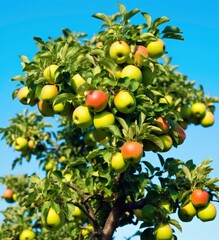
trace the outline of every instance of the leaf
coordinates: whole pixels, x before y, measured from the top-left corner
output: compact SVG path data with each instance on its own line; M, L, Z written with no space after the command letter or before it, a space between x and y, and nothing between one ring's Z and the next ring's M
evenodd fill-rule
M160 161L162 167L164 165L165 161L161 154L157 154Z
M70 93L61 93L63 94L59 94L55 99L54 98L53 105L57 105L56 104L71 100L75 100L76 98L76 96L74 94Z
M125 131L128 131L128 127L129 128L126 122L123 118L117 117L116 118L116 119L120 124Z
M27 77L20 75L14 77L10 80L15 81L26 81L27 79Z
M126 8L123 4L119 3L118 2L118 6L120 10L120 12L121 12L124 17L126 13L127 13Z
M95 13L97 14L93 14L92 17L102 20L107 26L110 26L112 24L111 20L106 14L100 13Z
M181 232L182 232L182 228L178 221L174 219L170 219L169 221L169 225L170 224L174 226Z
M150 28L152 23L152 19L150 15L148 13L144 12L140 13L142 14L146 21L147 22L148 28Z
M191 173L188 167L184 165L182 165L182 169L189 181L192 183L192 178Z
M170 19L164 16L159 18L158 18L154 20L152 27L154 29L155 29L160 25L169 21L170 21Z
M166 26L164 30L163 29L162 33L182 33L182 32L178 27L172 26Z
M135 15L141 10L137 8L136 8L131 11L125 14L123 20L124 18L125 23L127 21Z

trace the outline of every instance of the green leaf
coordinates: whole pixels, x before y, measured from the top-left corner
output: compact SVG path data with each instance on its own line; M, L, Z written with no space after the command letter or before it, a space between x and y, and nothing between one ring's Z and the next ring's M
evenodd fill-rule
M169 221L169 225L170 224L174 226L181 232L182 232L182 228L178 221L174 219L170 219Z
M27 77L20 75L16 76L15 76L10 80L15 81L26 81L27 79Z
M59 94L55 99L54 98L53 105L55 105L59 103L65 102L66 101L75 100L76 98L76 96L74 94L70 93L61 93L63 94Z
M97 14L93 14L92 17L102 20L107 26L110 26L112 24L111 20L106 14L100 13L95 13Z
M183 164L182 169L183 171L190 182L192 183L192 178L191 173L188 167L184 165Z
M154 20L152 27L152 28L156 29L158 26L167 22L171 20L170 19L164 16L159 18L158 18Z
M118 6L122 15L125 16L126 12L127 14L126 8L123 4L119 3L118 2Z
M133 10L129 12L124 15L124 21L126 22L127 21L135 15L141 10L137 8L133 9Z
M140 13L142 14L146 21L147 22L148 28L150 28L152 23L152 19L150 15L148 13L144 12Z

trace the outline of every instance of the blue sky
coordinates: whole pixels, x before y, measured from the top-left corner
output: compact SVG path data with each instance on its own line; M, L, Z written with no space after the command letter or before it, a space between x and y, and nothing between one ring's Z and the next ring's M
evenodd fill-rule
M46 40L50 37L55 38L61 35L62 28L68 28L76 32L86 32L91 38L99 29L100 21L91 17L91 15L97 12L103 12L107 14L112 14L118 11L117 1L113 0L83 0L79 1L65 0L60 1L56 0L37 0L33 1L23 0L1 0L0 15L0 44L1 48L0 59L0 112L2 113L0 119L0 127L4 127L8 125L9 118L14 117L16 113L21 113L24 107L16 100L12 100L11 94L17 84L9 80L14 76L22 73L22 69L20 63L19 55L26 55L31 59L37 50L33 37L34 36L40 37ZM137 7L150 14L153 19L163 16L168 16L171 20L170 24L177 26L184 31L185 41L167 40L166 47L169 54L173 59L172 63L179 66L179 71L188 76L190 80L196 80L197 86L202 83L206 93L212 96L219 96L218 62L219 48L219 19L218 12L219 4L218 0L165 0L124 0L119 1L125 5L129 11ZM198 163L207 158L213 159L212 166L215 168L212 174L214 177L219 176L219 145L218 141L219 125L218 121L219 117L219 110L216 109L215 116L216 122L213 127L207 129L192 126L188 128L186 142L178 148L171 150L166 156L172 156L180 158L183 160L193 159ZM204 240L208 239L210 240L219 239L219 233L217 229L219 221L219 216L216 220L207 224L194 219L193 223L182 224L183 229L183 233L178 233L178 240L195 239ZM8 173L12 173L10 166L17 153L12 150L7 148L4 142L0 142L0 159L1 163L0 176L3 176ZM14 174L36 171L36 164L37 163L31 163L15 169ZM122 236L128 236L133 234L135 229L129 226L123 229L119 229L115 239L123 239ZM7 205L2 201L0 204L0 209L4 209ZM153 155L147 154L146 158L157 159ZM137 22L141 21L141 16L132 19ZM5 188L0 185L0 193ZM219 204L217 204L218 214L219 215ZM41 170L37 170L40 175Z

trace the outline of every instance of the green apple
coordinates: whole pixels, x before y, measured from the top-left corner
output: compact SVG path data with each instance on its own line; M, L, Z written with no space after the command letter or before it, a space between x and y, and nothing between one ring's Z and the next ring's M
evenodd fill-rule
M28 140L24 137L17 137L14 142L13 145L15 149L15 150L20 151L25 151L28 147Z
M94 230L93 226L90 224L88 224L88 225L82 228L81 231L82 236L85 237L92 233Z
M214 115L211 111L207 110L204 117L201 119L200 118L200 122L201 126L205 127L209 127L213 125L214 123Z
M134 60L136 64L141 66L143 63L145 58L148 57L148 52L146 47L141 45L137 45L135 48L134 55Z
M54 113L59 114L62 116L69 116L71 115L73 110L72 111L73 107L72 104L68 102L62 102L60 103L54 104L52 105Z
M180 109L180 114L183 119L189 119L190 118L192 113L191 108L191 106L187 105L183 105Z
M53 85L44 85L41 91L41 100L45 102L49 102L51 103L58 94L59 91L58 90L57 86Z
M153 205L149 204L148 204L144 205L144 206L141 211L141 216L144 221L151 221L154 217L156 214L156 209Z
M46 79L49 84L54 84L56 81L55 76L56 70L57 70L59 66L54 64L50 65L44 69L46 70L43 71L43 75L45 79Z
M49 230L55 231L59 229L64 225L65 221L64 213L61 210L58 214L51 206L46 214L46 216L42 218L43 225Z
M118 64L120 64L124 63L128 60L130 52L131 52L130 46L124 41L120 40L122 41L116 41L110 46L109 53L110 57Z
M149 86L147 85L151 84L152 81L155 75L154 71L153 73L151 69L152 68L146 67L141 70L142 72L142 84L143 82L144 86Z
M141 143L133 141L127 141L122 145L121 150L122 155L125 161L129 163L139 163L143 155L143 147Z
M103 111L106 107L108 102L108 97L106 93L100 90L92 90L88 92L85 98L85 101L86 105L89 109L90 110L95 112L99 112Z
M147 49L149 57L156 59L161 57L165 52L165 46L164 42L160 39L158 39L158 40L150 42L147 46Z
M194 206L190 200L189 202L184 205L180 206L179 210L178 211L178 215L180 220L184 222L189 222L193 219L197 212L196 208Z
M142 80L142 73L141 71L137 66L133 65L129 65L125 66L122 70L121 74L121 78L123 78L127 77L135 80L139 82L143 81Z
M13 195L15 194L13 190L11 189L6 189L3 194L2 196L5 200L6 202L10 203L14 203L14 200Z
M115 170L116 173L120 173L124 172L127 168L128 167L128 163L124 161L123 156L121 152L117 152L115 153L114 153L111 159L111 166L113 170Z
M93 132L93 136L95 140L95 141L100 142L104 140L105 141L109 141L110 137L111 137L111 133L104 128L97 128L99 129L94 129Z
M56 165L57 165L55 161L51 160L48 160L45 164L44 169L47 171L53 170Z
M35 232L31 231L33 230L28 229L24 229L21 233L19 237L19 240L34 240L36 236Z
M171 226L169 224L161 223L157 225L156 224L154 231L155 239L158 240L171 240L173 235L173 232Z
M166 152L170 150L172 148L173 142L173 141L170 135L166 134L164 134L160 136L159 137L163 144L163 147L162 152Z
M136 106L136 101L134 96L133 95L133 94L126 90L120 90L116 95L114 98L114 104L116 108L119 112L124 113L126 114L131 113L135 110Z
M204 103L200 102L195 102L197 103L193 103L191 106L191 110L192 116L199 119L204 117L206 113L206 105Z
M94 125L95 128L97 129L106 127L110 125L114 125L115 121L115 117L114 114L108 111L103 111L99 113L95 113L93 121Z
M85 79L79 74L78 73L74 75L71 80L71 86L75 93L76 93L83 96L85 91L86 91L87 87L87 83Z
M18 99L21 103L26 105L28 100L28 96L29 90L27 86L23 86L25 87L20 88L18 91L17 95Z
M84 106L80 105L82 106L78 106L73 112L72 118L74 123L79 127L82 128L87 128L91 127L93 123L93 119L91 114L88 108L89 107Z
M39 100L37 104L38 108L38 109L42 115L47 117L52 116L54 116L55 113L53 109L52 104L41 100Z
M209 202L206 206L202 208L198 208L197 212L197 216L201 221L205 222L214 220L216 218L217 212L216 208L214 204Z

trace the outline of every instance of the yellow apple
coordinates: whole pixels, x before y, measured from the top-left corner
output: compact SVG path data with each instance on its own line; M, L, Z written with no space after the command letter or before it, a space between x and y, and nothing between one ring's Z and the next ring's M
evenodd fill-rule
M88 108L89 107L84 106L80 105L82 106L78 106L73 112L72 118L74 123L79 127L82 128L86 128L91 127L93 123L93 119L91 114Z
M196 214L197 213L196 209L190 200L189 202L184 205L180 206L179 210L178 211L178 215L180 220L184 222L190 222Z
M163 146L162 152L166 152L170 150L172 148L173 142L173 141L170 135L166 134L160 136L159 137L162 142L164 147Z
M147 49L149 57L156 59L161 57L165 52L165 46L164 42L160 39L158 39L158 40L150 42L147 46Z
M53 65L49 65L48 68L47 66L43 72L43 75L45 79L46 79L48 83L53 84L54 84L56 80L55 77L56 70L57 70L59 66L54 64L51 64Z
M213 125L214 123L214 114L209 110L207 110L204 117L201 119L200 118L200 122L201 126L205 127L209 127Z
M173 235L173 232L171 226L169 224L161 223L157 225L156 224L154 231L155 239L158 240L171 240Z
M24 229L21 233L19 237L19 240L34 240L36 236L36 235L32 230L28 229Z
M25 87L20 88L18 91L17 95L18 99L21 103L26 105L27 104L28 104L27 100L28 102L28 96L29 90L27 86L23 86Z
M126 114L131 113L135 110L136 106L136 101L134 96L133 95L133 94L126 90L120 90L116 95L114 98L114 104L116 108L119 112L124 113Z
M111 166L113 170L115 170L116 173L120 173L124 172L127 168L128 167L128 163L124 161L123 157L121 152L117 152L115 153L114 153L111 159Z
M41 91L41 100L45 102L49 102L51 103L58 94L59 91L58 90L57 86L53 85L44 85Z
M97 113L94 115L93 124L94 122L94 127L97 129L106 127L110 125L113 125L115 122L115 118L114 114L108 111L105 110L99 113Z
M191 106L191 112L193 117L200 119L204 117L206 113L206 105L204 103L200 102L195 102L197 103L193 103Z
M214 204L209 202L206 206L202 208L198 208L197 212L197 216L201 221L205 222L214 220L216 218L217 212L216 208Z
M122 41L116 41L110 46L109 53L110 57L118 64L120 64L124 63L128 60L129 56L131 50L130 47L125 41L121 40Z
M86 90L87 86L87 83L85 79L78 73L74 75L71 80L71 86L75 93L80 94L78 95L83 95L85 90Z
M173 97L171 95L167 95L165 96L160 98L159 101L160 104L166 104L170 106L171 107L172 107L174 103L173 102Z
M38 109L43 116L49 116L47 117L52 116L55 114L55 113L53 109L52 104L44 101L39 100L37 105L38 107Z
M139 82L143 81L142 80L142 73L141 71L137 66L133 65L129 65L125 66L122 70L121 74L121 78L123 78L127 77L135 80Z
M15 149L15 150L20 151L25 151L28 147L28 140L24 137L17 137L14 142L13 145Z

